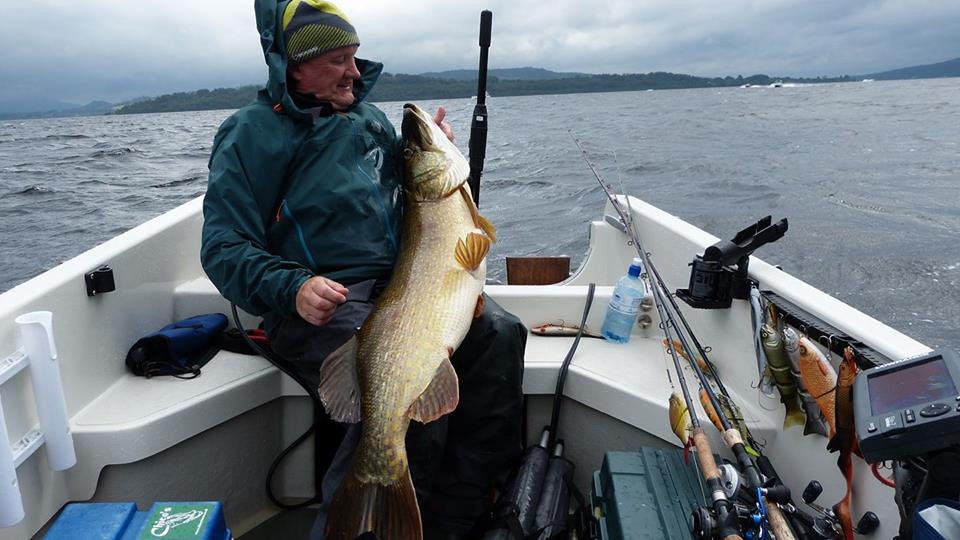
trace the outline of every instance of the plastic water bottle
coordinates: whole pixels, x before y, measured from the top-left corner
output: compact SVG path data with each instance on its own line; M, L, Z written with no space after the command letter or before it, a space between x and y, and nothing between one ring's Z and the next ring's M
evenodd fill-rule
M646 289L643 281L640 277L643 267L641 258L634 258L626 275L620 278L615 288L606 313L601 332L605 339L618 343L628 343L634 325L637 320L641 302L646 294Z

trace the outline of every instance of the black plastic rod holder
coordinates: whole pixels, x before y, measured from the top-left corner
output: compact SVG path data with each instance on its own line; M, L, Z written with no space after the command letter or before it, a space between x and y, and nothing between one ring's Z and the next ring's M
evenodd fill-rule
M87 296L91 297L114 291L116 289L113 271L109 266L105 265L85 274L85 280Z

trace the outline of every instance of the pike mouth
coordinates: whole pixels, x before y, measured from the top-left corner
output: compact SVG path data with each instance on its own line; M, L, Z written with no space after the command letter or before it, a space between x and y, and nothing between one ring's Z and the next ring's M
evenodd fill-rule
M414 144L421 149L423 149L432 145L432 136L424 111L416 105L411 103L408 103L403 106L403 117L401 127L401 134L408 144Z

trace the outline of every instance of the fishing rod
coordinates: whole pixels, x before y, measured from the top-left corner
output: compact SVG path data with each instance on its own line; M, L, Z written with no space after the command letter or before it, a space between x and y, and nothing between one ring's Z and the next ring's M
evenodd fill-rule
M764 504L764 498L779 503L789 502L790 496L789 489L782 485L769 487L764 487L752 459L747 453L740 432L733 427L720 405L715 392L694 358L693 352L662 297L670 297L670 293L643 248L631 217L613 196L611 190L602 179L579 140L573 137L591 171L598 181L623 222L627 234L647 268L651 270L656 278L650 280L654 301L662 321L661 325L668 343L673 343L670 334L670 328L675 333L712 405L721 424L722 439L735 455L755 492L757 506L761 519L765 519L779 540L793 539L794 536L778 506ZM703 447L709 448L708 442L696 416L676 350L671 345L668 349L674 361L675 368L695 433L694 442L699 457L704 454ZM716 503L718 494L713 491L716 520L707 514L700 512L694 514L695 525L699 525L701 538L711 538L713 526L719 525L721 535L726 536L730 526L730 510ZM709 460L717 474L716 485L720 486L719 473L709 451ZM713 490L710 476L703 470L709 487ZM684 319L684 326L692 336L692 331ZM681 314L675 303L671 302L681 318ZM712 366L704 353L705 364ZM736 511L732 513L734 520L738 517ZM721 496L726 497L721 488Z
M481 11L479 43L481 49L480 54L478 77L477 101L474 109L469 144L469 160L470 170L468 183L475 203L479 206L480 181L484 165L487 136L487 110L485 102L486 93L488 54L491 41L492 12L488 10Z
M790 522L800 538L809 538L808 531L820 538L833 538L832 525L819 523L815 518L799 510L795 505L788 491L783 498L780 504ZM707 359L707 352L697 339L685 317L673 297L668 292L667 299L680 319L686 331L700 353L705 365L711 370L714 380L720 389L722 394L732 401L731 397L724 387L715 370L715 364ZM782 482L771 461L762 452L761 447L749 433L743 435L759 455L756 459L757 468L766 478L771 479L782 486ZM650 269L659 286L664 290L669 291L668 287L654 265L650 264ZM809 505L808 497L805 490L804 501ZM708 396L713 390L707 389ZM773 514L779 513L774 507ZM822 512L827 519L827 512ZM715 407L714 402L710 403Z
M741 433L732 423L721 406L715 391L698 363L694 361L693 351L684 335L677 325L676 321L668 306L666 311L670 326L673 327L683 349L687 353L690 364L697 376L721 425L717 426L726 445L733 453L748 481L748 485L754 490L761 517L766 519L778 540L786 540L795 538L778 506L763 503L770 501L783 505L790 501L790 489L783 485L765 487L753 459L747 452ZM638 251L642 253L648 269L652 272L651 283L656 300L662 303L665 296L669 298L677 316L684 321L684 325L692 340L695 337L672 298L666 284L640 244L635 229L631 235ZM696 520L703 527L709 528L708 516L701 513ZM713 366L707 359L705 352L701 349L702 356L707 366ZM633 227L632 219L628 226Z
M691 420L693 441L701 471L711 495L712 506L716 517L715 521L718 526L717 537L727 540L742 540L738 516L732 502L728 499L721 480L721 473L716 463L709 441L696 413L683 373L678 354L674 347L668 347L680 385L684 400ZM670 329L680 335L675 326L666 322L672 319L665 311L664 304L656 287L652 287L654 295L654 304L661 318L661 326L668 343L672 343ZM617 204L577 138L573 137L575 142L580 149L589 167L618 211L622 210ZM648 264L645 252L639 248L639 244L634 240L644 262ZM701 539L714 538L712 531ZM624 225L630 225L625 220ZM625 218L621 213L621 219Z

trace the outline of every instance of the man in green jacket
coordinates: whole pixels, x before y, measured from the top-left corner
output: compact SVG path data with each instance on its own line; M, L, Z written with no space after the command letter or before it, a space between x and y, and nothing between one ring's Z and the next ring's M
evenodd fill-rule
M400 243L402 142L381 110L364 101L382 71L382 64L355 58L360 39L344 13L331 3L319 0L256 0L257 23L269 71L269 81L254 103L239 110L222 124L214 140L204 212L201 260L207 275L225 297L253 315L261 315L273 349L286 359L283 367L294 372L315 396L323 359L351 338L369 314L391 275ZM422 427L412 422L407 443L427 538L461 538L470 532L483 514L492 489L505 478L521 450L522 363L527 329L488 298L484 310L451 360L460 378L461 402L454 414ZM322 483L323 501L329 501L350 459L359 429L350 429ZM313 537L322 538L325 516L322 507ZM436 120L450 136L441 107Z

